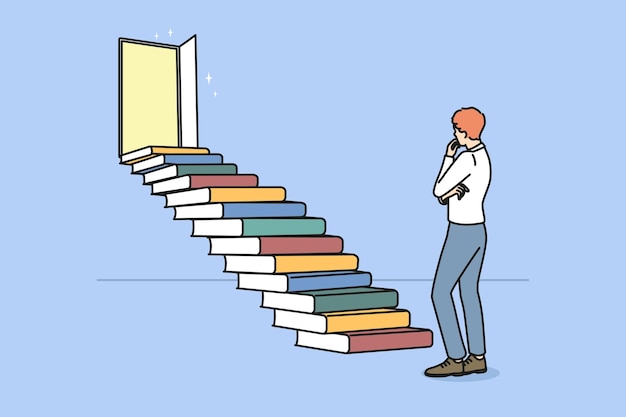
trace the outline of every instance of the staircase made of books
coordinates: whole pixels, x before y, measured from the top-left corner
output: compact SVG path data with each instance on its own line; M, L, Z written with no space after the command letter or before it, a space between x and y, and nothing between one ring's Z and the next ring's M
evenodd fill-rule
M143 175L144 184L152 186L152 194L165 196L166 206L174 209L174 218L193 221L193 236L209 238L209 255L225 256L225 272L238 273L238 289L262 291L262 307L274 309L274 326L296 330L296 346L346 353L365 352L432 347L432 331L424 328L411 327L409 310L398 308L399 298L395 289L372 287L372 273L358 270L358 256L343 252L343 241L341 237L326 234L325 219L306 216L306 203L287 200L284 187L259 186L256 174L239 174L235 164L224 163L222 154L212 154L207 148L147 147L122 155L119 163L131 166L133 174Z

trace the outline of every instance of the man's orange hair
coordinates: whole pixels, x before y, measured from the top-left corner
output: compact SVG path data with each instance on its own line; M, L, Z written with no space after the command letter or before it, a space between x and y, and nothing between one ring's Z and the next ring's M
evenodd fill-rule
M466 133L469 138L474 139L480 139L480 136L485 125L485 116L477 109L473 107L469 107L467 108L461 108L454 113L452 117L452 123L455 128Z

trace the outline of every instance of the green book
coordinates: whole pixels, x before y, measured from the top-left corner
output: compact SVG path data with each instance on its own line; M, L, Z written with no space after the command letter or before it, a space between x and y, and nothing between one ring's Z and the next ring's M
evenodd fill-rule
M181 176L190 175L233 174L237 174L237 164L193 164L191 165L172 165L143 174L144 178L144 184L150 184L154 182Z
M309 313L318 313L339 311L360 310L380 308L395 308L398 304L398 292L393 289L370 287L350 287L352 288L320 290L290 293L263 292L261 307Z

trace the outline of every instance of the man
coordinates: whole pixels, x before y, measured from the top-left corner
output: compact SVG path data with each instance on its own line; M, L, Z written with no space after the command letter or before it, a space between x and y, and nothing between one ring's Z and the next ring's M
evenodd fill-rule
M452 117L455 138L448 144L445 157L434 187L434 194L441 204L447 205L449 226L440 256L432 288L432 300L448 359L441 363L425 370L425 375L431 377L456 376L487 372L483 317L478 286L487 241L483 203L490 183L491 169L489 157L480 136L485 124L485 116L476 108L470 107L457 110ZM464 315L468 349L464 345L451 292L458 283ZM467 149L454 158L456 151L461 145Z

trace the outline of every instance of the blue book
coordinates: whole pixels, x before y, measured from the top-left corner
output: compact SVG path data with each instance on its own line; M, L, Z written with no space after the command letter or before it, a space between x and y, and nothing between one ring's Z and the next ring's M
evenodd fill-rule
M223 164L223 156L220 154L191 154L187 155L181 154L179 155L173 154L171 155L160 155L132 164L132 174L144 174L159 169L172 165L210 164Z
M262 291L291 293L292 292L332 289L355 287L366 287L371 285L372 279L371 273L362 271L334 271L330 272L291 273L285 274L264 274L238 273L238 289L244 289Z
M282 201L284 202L268 202L214 203L179 206L174 207L175 212L174 217L175 220L189 219L218 219L241 218L270 218L293 217L303 217L306 213L306 204L301 202Z

